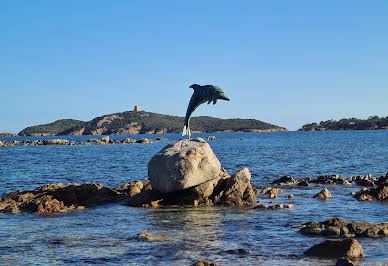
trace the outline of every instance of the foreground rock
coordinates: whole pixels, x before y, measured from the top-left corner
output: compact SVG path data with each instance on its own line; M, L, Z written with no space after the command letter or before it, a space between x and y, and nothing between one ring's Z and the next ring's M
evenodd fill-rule
M118 202L124 198L122 194L100 184L90 183L86 183L81 185L77 184L71 184L67 185L59 184L48 184L31 191L18 191L9 193L3 196L0 202L0 212L8 212L17 213L21 211L25 211L34 212L42 214L55 213L62 213L73 210L81 210L90 207L108 203Z
M199 138L191 140L185 139L168 145L165 147L150 160L148 164L148 175L152 185L153 189L165 193L183 190L192 187L196 186L211 180L218 179L220 173L221 165L219 161L208 144L202 139Z
M364 256L363 250L361 244L357 240L353 239L348 239L344 240L327 240L319 244L315 245L303 253L306 255L327 258L338 258L342 257L351 258L359 258Z
M128 198L126 204L135 207L154 207L177 206L214 206L218 205L236 207L247 207L254 206L257 202L257 196L258 190L250 184L251 174L247 168L243 168L231 176L230 177L224 169L221 170L217 178L206 182L196 186L179 191L164 193L154 189L153 188L150 181L146 181L142 183L142 187L140 192L129 197ZM138 185L130 183L126 185L132 192L139 190L131 188Z
M381 237L388 236L388 223L376 224L365 222L353 222L345 220L338 218L332 218L328 220L323 222L312 221L304 224L300 226L300 232L304 234L317 235L329 236L362 237Z

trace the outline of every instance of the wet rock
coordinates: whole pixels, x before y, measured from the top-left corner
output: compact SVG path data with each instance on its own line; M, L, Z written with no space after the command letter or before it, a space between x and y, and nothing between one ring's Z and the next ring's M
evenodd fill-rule
M197 262L191 265L194 266L218 266L218 264L205 261L199 261Z
M374 177L373 178L371 174L367 174L363 176L354 176L346 178L337 174L327 175L319 176L315 179L309 178L300 179L289 176L285 176L272 182L272 184L287 185L294 185L307 186L313 183L318 184L342 184L346 185L355 184L362 186L373 186L377 184L378 179Z
M106 143L104 144L108 144L110 141L110 140L109 136L105 136L101 138L101 141Z
M284 208L284 204L277 204L275 205L270 206L267 208L272 209L283 209Z
M267 206L264 204L260 204L256 206L255 209L259 209L263 210L267 209Z
M124 184L124 185L116 187L114 190L118 192L123 193L129 196L133 196L141 192L141 191L145 185L149 184L149 180L144 182L138 181L136 181Z
M372 176L371 174L367 174L363 176L354 176L347 178L347 181L350 183L354 183L361 186L374 186L376 181L377 181L377 178L373 177Z
M105 145L108 144L104 141L98 140L94 143L97 145Z
M338 258L342 257L351 258L359 258L364 256L362 246L357 240L353 239L348 239L344 240L327 240L319 244L313 246L303 253L306 255L319 257L330 258Z
M272 184L287 185L291 185L296 184L300 182L301 181L290 176L284 176L272 182Z
M356 264L354 264L354 262L347 258L339 258L336 262L335 266L356 266Z
M208 135L207 140L216 140L216 137L214 136L209 136Z
M288 199L293 199L294 197L294 195L292 194L290 194L285 197Z
M388 182L384 182L384 183L381 182L376 188L364 189L360 191L354 195L359 201L388 201Z
M300 186L309 186L310 184L310 183L309 179L303 179L305 180L301 180L298 184Z
M143 138L136 140L136 143L151 143L151 140L146 138Z
M185 139L168 145L152 158L148 164L148 175L152 185L153 189L158 190L165 193L182 190L199 185L209 180L216 179L219 175L221 167L220 163L210 147L203 139L198 138L191 140Z
M323 189L323 190L318 193L319 194L314 195L314 199L315 198L322 200L327 200L331 198L332 198L332 196L328 189L326 188Z
M168 140L168 138L160 137L159 137L154 140L161 141Z
M376 224L365 222L353 222L345 220L338 218L332 218L328 220L323 222L312 221L304 224L300 227L300 232L304 234L316 235L331 236L359 237L381 237L388 236L388 223Z
M276 198L278 194L284 192L281 189L272 187L267 187L263 189L260 193L262 195L269 195L270 198Z
M343 184L346 180L346 178L341 176L337 174L332 175L318 176L316 182L320 184Z
M98 142L100 140L96 139L88 139L88 142Z
M127 138L121 142L124 144L132 144L136 143L136 140Z
M25 211L36 212L42 214L61 213L73 210L86 208L103 204L117 202L123 199L123 195L100 184L90 183L83 184L71 184L67 185L59 184L48 184L31 191L17 191L9 193L3 196L0 202L0 212L8 212L17 213L21 211Z
M163 241L169 239L166 237L150 233L145 232L141 232L137 234L137 237L143 239L145 239L151 241Z
M221 200L223 205L233 206L237 207L252 206L256 204L256 199L258 191L250 183L251 175L248 168L244 168L234 173L230 178L226 180L225 186L222 191L224 192Z
M240 248L241 249L236 249L228 250L224 251L227 253L236 254L247 254L252 253L252 250L248 249L244 249Z
M41 142L37 142L41 145L70 145L70 144L69 140L63 139L52 139L50 140L44 140Z

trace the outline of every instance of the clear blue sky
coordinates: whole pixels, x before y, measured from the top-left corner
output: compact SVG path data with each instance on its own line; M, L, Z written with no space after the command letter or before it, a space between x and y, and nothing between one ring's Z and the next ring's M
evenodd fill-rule
M205 115L226 118L254 118L295 130L305 123L347 117L366 118L370 115L388 116L388 1L336 1L107 1L22 1L2 0L0 4L0 132L17 132L28 126L50 122L64 118L72 118L86 121L100 115L130 110L138 103L143 110L166 114L184 116L192 91L189 87L192 83L219 85L230 98L230 102L219 101L216 105L202 105L195 111L194 116Z

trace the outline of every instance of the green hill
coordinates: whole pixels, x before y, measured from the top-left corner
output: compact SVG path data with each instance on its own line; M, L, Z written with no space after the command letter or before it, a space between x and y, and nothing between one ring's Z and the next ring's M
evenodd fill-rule
M26 128L19 133L21 135L98 135L123 134L151 134L174 133L180 133L183 127L184 121L183 117L172 116L142 111L128 111L124 112L106 115L92 119L91 121L85 122L71 119L61 120L45 125L40 125ZM192 117L190 126L193 132L232 132L243 131L247 132L268 131L286 131L286 129L254 119L223 119L204 116L200 117Z
M83 121L71 119L61 119L63 120L58 120L54 122L47 124L40 125L28 127L19 132L18 135L23 136L47 136L60 135L63 131L76 127L81 126L86 123Z
M303 125L298 131L314 131L337 130L369 130L384 129L388 129L388 116L386 117L371 116L367 119L363 120L364 119L351 118L336 120L332 120L322 121L318 124L319 123L312 123Z

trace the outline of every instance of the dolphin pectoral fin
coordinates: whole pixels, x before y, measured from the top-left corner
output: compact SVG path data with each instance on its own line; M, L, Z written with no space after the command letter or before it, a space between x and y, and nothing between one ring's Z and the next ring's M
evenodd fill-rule
M217 98L213 99L213 105L216 104L217 100Z
M210 100L206 103L209 104L210 104L212 100Z

